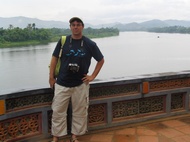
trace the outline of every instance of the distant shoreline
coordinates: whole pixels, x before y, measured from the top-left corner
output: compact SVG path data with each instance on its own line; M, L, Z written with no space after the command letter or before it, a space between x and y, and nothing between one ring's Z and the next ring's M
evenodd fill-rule
M31 46L40 45L45 45L52 42L57 42L59 38L59 37L52 39L49 41L40 41L34 40L30 41L16 42L12 42L0 43L0 48L4 48L19 47L29 46L33 45ZM114 36L118 36L117 34L115 35L100 36L88 36L86 37L93 38L101 38Z
M19 47L25 46L38 45L42 45L50 43L48 42L33 41L27 41L25 42L14 42L0 43L0 48L4 48Z

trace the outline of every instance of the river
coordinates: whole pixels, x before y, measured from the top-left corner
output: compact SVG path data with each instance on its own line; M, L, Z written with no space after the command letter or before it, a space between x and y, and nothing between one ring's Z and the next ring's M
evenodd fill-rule
M190 65L189 67L190 59L190 45L189 47L190 35L188 34L176 34L160 33L138 32L120 32L120 36L101 38L93 39L98 45L105 57L105 63L101 71L96 79L99 81L106 81L118 79L128 78L141 75L148 74L152 74L172 72L178 72L188 70L190 70ZM1 48L0 51L0 95L15 92L34 89L45 88L49 87L48 81L49 73L48 67L56 42L54 42L47 45L43 45L23 47ZM96 61L92 60L92 65L90 69L90 73L91 73Z

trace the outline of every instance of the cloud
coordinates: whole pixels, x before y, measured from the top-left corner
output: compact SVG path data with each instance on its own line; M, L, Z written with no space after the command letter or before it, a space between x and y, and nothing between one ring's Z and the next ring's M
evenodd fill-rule
M53 0L55 1L49 0L0 0L1 5L0 6L0 17L7 17L22 16L41 19L44 20L54 20L67 22L73 16L78 16L82 18L86 23L97 24L115 22L127 23L132 22L142 22L147 20L158 19L162 20L171 19L186 20L190 20L190 0L116 0L80 0L82 1L75 0L69 1L71 0Z

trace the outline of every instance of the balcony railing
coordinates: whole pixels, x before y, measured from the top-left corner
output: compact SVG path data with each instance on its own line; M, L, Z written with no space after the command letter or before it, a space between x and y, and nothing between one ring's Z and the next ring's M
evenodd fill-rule
M126 124L151 120L180 114L189 113L190 76L190 72L182 72L180 73L162 74L158 75L136 76L135 78L94 83L91 84L90 93L89 120L89 131L111 127L120 126ZM1 95L0 98L0 141L15 141L38 136L41 137L50 137L51 125L51 118L52 112L51 107L51 103L53 96L53 91L48 88L44 88L40 89ZM68 111L68 125L70 124L71 114L71 107Z

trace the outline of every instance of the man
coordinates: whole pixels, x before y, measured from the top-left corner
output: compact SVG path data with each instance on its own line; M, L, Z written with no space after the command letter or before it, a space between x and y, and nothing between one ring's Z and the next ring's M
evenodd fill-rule
M87 130L88 104L89 106L89 82L93 81L96 77L101 69L104 63L104 58L101 52L95 42L84 36L83 36L82 32L84 28L84 24L82 20L78 17L74 17L69 20L72 35L67 36L63 48L61 60L61 65L59 73L56 80L54 74L55 69L58 58L61 45L61 38L58 42L52 56L50 67L50 72L49 81L50 87L55 89L54 94L52 105L53 114L52 115L52 128L53 142L58 142L59 137L67 135L67 110L70 99L71 99L72 111L71 142L80 142L77 140L77 136L85 134ZM97 62L97 63L91 75L88 75L89 66L90 66L92 56Z

